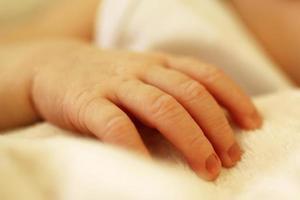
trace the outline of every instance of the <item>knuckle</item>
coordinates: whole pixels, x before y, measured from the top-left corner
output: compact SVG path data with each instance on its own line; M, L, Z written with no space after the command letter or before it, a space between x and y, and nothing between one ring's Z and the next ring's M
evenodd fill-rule
M88 131L88 129L85 125L86 120L88 112L93 105L98 102L101 98L99 95L94 94L93 90L90 88L86 88L75 94L65 94L71 98L67 98L64 103L63 108L64 118L72 127L81 131Z
M207 144L205 140L204 140L200 134L195 134L197 135L193 135L193 137L189 138L188 142L187 143L192 152L198 151L207 146Z
M76 126L76 123L80 130L82 130L90 132L87 126L86 127L87 118L88 120L89 110L91 110L93 106L94 105L101 99L97 96L96 96L81 102L78 107L77 111L74 112L76 112L75 119L75 124Z
M196 81L192 80L188 80L184 82L181 85L183 96L183 98L187 101L191 101L198 100L199 98L207 95L207 91L205 87L201 85Z
M108 118L108 119L103 122L104 126L103 131L103 139L110 138L112 137L116 139L121 139L122 135L124 135L124 133L131 129L131 127L130 125L124 117L123 115L117 114Z
M194 57L190 56L181 56L180 58L179 56L180 63L185 66L203 66L203 63L200 62L200 60Z
M153 98L150 101L149 106L150 104L149 110L150 114L156 117L156 118L163 119L169 118L178 114L179 112L178 106L176 101L172 96L165 94L161 94Z
M219 130L219 134L223 134L229 131L227 130L230 130L230 126L228 121L227 121L226 117L218 116L210 116L207 124L208 126L213 127L217 130Z
M224 76L224 75L223 71L219 69L216 67L212 66L208 66L205 71L207 72L205 72L204 81L205 81L209 83L218 81L218 80Z
M230 127L229 123L226 117L223 113L221 109L220 108L218 112L217 110L214 114L213 112L209 117L208 115L208 126L215 127L217 129L226 131L224 130L226 130Z

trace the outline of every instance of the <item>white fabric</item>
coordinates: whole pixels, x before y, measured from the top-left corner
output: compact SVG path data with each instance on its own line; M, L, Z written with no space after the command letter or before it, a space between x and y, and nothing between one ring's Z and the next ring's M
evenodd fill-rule
M300 91L290 91L256 99L256 103L265 119L264 126L261 130L246 133L237 129L237 136L245 152L243 159L236 168L228 170L223 170L219 179L214 183L208 183L197 177L187 168L180 165L174 165L146 160L117 148L102 144L98 141L93 141L75 136L46 123L0 135L0 200L22 200L26 199L35 200L91 200L95 199L116 200L151 200L155 199L174 200L196 200L200 199L211 200L219 200L236 199L241 200L264 199L280 200L285 198L291 200L300 198L300 146ZM276 71L272 64L261 52L250 37L234 19L229 11L213 0L199 0L195 1L187 0L152 0L148 1L138 0L140 3L127 10L127 0L106 0L104 6L104 13L100 22L103 26L102 30L98 27L98 36L97 41L106 47L115 48L127 48L143 50L166 50L195 55L222 67L238 80L253 94L258 94L280 90L289 87L289 83ZM160 157L173 158L176 154L160 138L150 138L153 151Z
M210 200L254 200L266 199L279 200L285 199L294 200L300 199L300 109L299 105L300 99L300 91L293 91L257 99L256 103L265 118L264 126L261 130L246 132L238 130L236 134L245 152L242 161L235 168L228 170L223 170L221 175L215 183L209 183L199 178L186 168L173 166L169 164L149 161L110 146L104 145L97 141L92 141L78 138L48 124L43 124L35 126L6 135L0 136L0 200L23 200L27 199L34 200L94 200L98 199L117 200L151 200L155 199L174 200L197 200L201 199ZM159 138L153 141L160 155L167 155L172 154L172 149L159 145L164 143Z
M273 92L290 87L290 83L283 76L275 65L264 54L251 36L236 18L229 8L222 4L220 0L103 0L102 11L100 12L96 37L98 45L107 48L120 48L137 50L142 51L156 50L195 56L207 62L215 65L223 69L251 94L254 95Z

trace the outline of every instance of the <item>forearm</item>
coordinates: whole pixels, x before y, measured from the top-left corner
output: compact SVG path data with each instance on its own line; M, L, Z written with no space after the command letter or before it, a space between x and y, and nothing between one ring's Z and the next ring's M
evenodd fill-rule
M91 40L93 36L93 32L95 16L101 0L57 0L59 1L54 1L45 6L40 11L35 13L28 17L20 23L17 24L8 28L0 28L0 43L8 43L16 41L32 40L50 38L74 38L78 39Z
M31 91L32 78L34 71L34 67L38 67L32 62L38 57L45 57L49 55L47 50L38 52L43 45L33 41L41 39L54 38L63 38L68 39L70 38L82 40L90 40L92 36L95 14L100 0L89 0L85 1L77 0L64 0L55 2L51 5L45 11L38 13L18 24L9 28L0 28L0 91L0 130L11 128L18 126L27 125L33 123L39 119L39 117L34 108L31 98ZM23 43L21 41L32 41L34 42Z
M38 118L34 111L31 101L30 93L31 81L33 70L29 68L27 63L33 55L31 47L20 45L6 45L0 47L0 106L1 110L0 115L0 130L6 129L29 124L37 120Z
M41 118L38 112L35 108L35 104L32 98L32 89L35 75L40 70L49 65L50 61L57 59L58 56L66 56L68 52L82 46L82 42L78 40L35 40L37 41L32 41L20 43L14 43L6 45L2 45L0 48L0 123L0 130L13 128L15 127L28 125L38 121ZM49 97L45 97L46 100Z

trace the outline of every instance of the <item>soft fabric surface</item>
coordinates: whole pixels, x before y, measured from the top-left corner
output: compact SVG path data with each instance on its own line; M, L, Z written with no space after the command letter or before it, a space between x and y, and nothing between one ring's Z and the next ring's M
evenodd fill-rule
M150 161L120 149L103 144L99 141L76 136L46 123L41 124L0 135L0 200L53 200L91 200L95 199L124 200L158 199L171 200L191 200L195 199L216 200L239 199L243 200L262 199L300 199L300 193L300 133L300 91L290 91L256 98L256 103L265 119L264 126L261 130L247 132L236 130L236 134L245 152L242 160L237 167L223 171L219 179L214 184L203 181L187 168L168 143L156 134L143 130L145 137L153 152L161 161ZM224 68L230 74L251 94L271 93L289 88L290 84L276 69L272 63L262 52L250 36L234 17L230 11L215 0L138 0L141 4L126 14L125 20L121 22L123 12L132 0L106 0L102 17L99 22L102 28L97 27L97 43L110 48L121 48L141 50L164 50L196 56ZM167 160L173 160L177 164L170 164Z
M221 68L240 84L250 95L255 95L275 92L287 88L290 84L283 75L279 72L279 68L267 57L251 35L231 10L231 9L220 0L109 0L103 0L103 4L99 13L96 36L97 44L103 47L108 48L128 49L140 51L164 51L168 52L195 56L202 60L215 65Z
M300 193L300 109L300 91L292 91L259 98L256 102L265 119L264 125L261 130L246 132L237 130L236 134L245 152L242 160L235 169L223 170L221 175L215 183L208 183L199 178L183 165L168 164L164 162L144 160L138 156L110 146L102 144L98 141L80 138L45 123L0 136L0 199L5 200L26 199L35 200L48 199L67 200L120 199L124 200L159 199L169 200L198 199L214 200L233 199L249 200L256 199L300 199ZM166 143L154 134L148 137L152 144L152 150L166 159L174 158L174 153L172 149L162 144Z

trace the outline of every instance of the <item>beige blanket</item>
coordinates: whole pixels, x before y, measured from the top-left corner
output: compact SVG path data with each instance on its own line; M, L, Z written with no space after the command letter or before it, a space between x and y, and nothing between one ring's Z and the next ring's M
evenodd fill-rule
M147 133L148 143L157 157L177 161L176 165L160 161L149 161L138 156L100 142L71 134L46 123L39 124L0 135L0 200L91 200L95 199L114 200L138 200L145 199L184 200L203 199L208 200L247 199L300 199L300 175L300 91L276 92L290 87L289 83L276 69L271 61L264 55L259 47L234 17L232 13L216 0L138 0L141 7L134 12L127 12L127 21L121 21L123 11L129 3L136 0L107 0L99 22L102 28L97 28L97 40L99 44L111 48L127 48L139 50L164 50L193 55L222 67L238 81L250 94L275 93L255 99L257 105L265 118L264 127L260 130L247 133L236 129L236 133L245 152L242 160L237 167L223 171L219 179L214 183L209 183L200 179L183 164L169 145L156 134Z
M122 200L160 199L169 200L193 200L203 199L208 200L239 199L243 200L262 199L300 199L300 106L300 91L291 91L256 99L256 103L265 118L264 126L261 130L246 132L237 129L236 133L245 152L242 160L237 167L229 170L223 170L219 179L214 183L209 183L200 179L182 164L178 165L170 164L160 161L148 161L138 156L96 141L79 137L54 127L46 123L40 124L0 136L0 200L53 200L91 200L95 199ZM148 136L154 152L167 160L175 157L174 151L166 145L164 141L154 136Z

